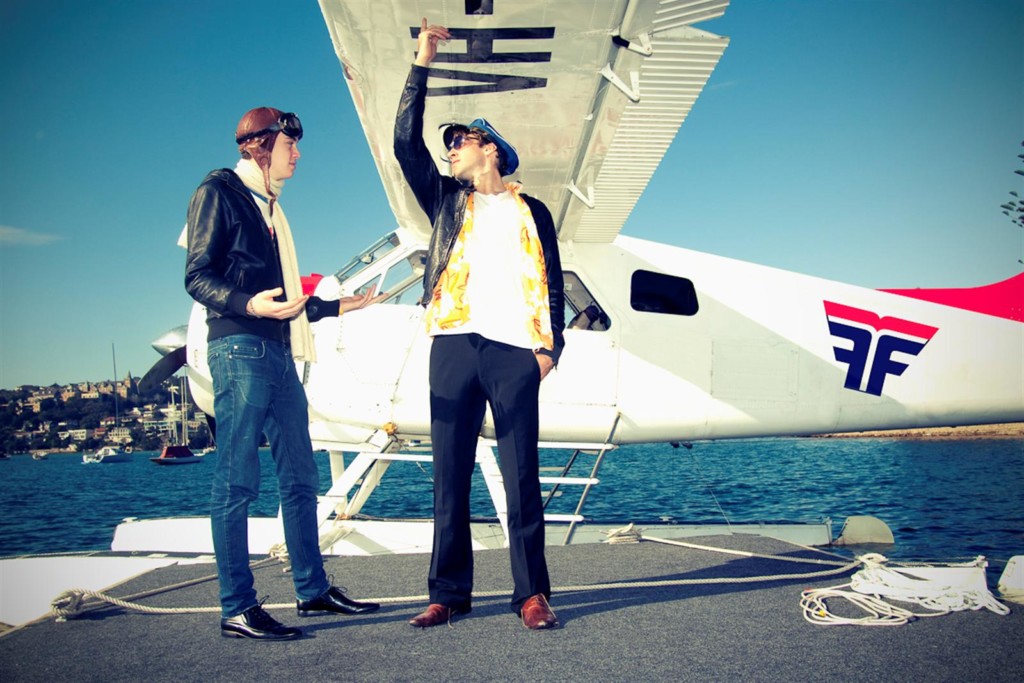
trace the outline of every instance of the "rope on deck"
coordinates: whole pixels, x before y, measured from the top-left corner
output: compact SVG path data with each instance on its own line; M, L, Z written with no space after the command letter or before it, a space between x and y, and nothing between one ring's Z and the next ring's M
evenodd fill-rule
M76 617L88 609L95 608L97 604L86 604L87 599L91 598L127 609L153 614L178 614L220 611L220 608L213 607L197 608L161 608L149 606L113 597L100 592L86 589L69 589L58 596L51 602L51 610L57 621L65 621L70 618Z
M849 583L834 587L802 590L800 603L805 620L817 625L840 625L891 626L902 625L919 617L942 616L952 611L987 609L1001 615L1009 614L1009 609L1001 603L983 586L952 585L934 580L924 580L918 575L907 576L898 568L886 567L887 558L877 554L860 555L851 561L836 555L834 560L761 554L646 536L631 524L608 533L608 543L637 543L645 541L751 558L807 564L827 565L831 568L813 572L762 576L615 582L554 587L553 592L564 593L622 589L656 588L691 585L736 584L811 579L847 573L864 564L863 569L854 575ZM105 603L150 614L177 614L219 612L219 607L162 608L138 604L134 600L215 579L212 575L117 599L97 591L78 589L67 590L52 601L52 613L58 621L64 621ZM831 613L825 601L832 598L845 600L868 614L861 617L845 617ZM390 604L421 602L430 598L426 595L375 598L375 602ZM253 569L277 561L286 561L287 554L283 547L275 547L270 558L251 564ZM917 612L891 604L883 599L883 595L898 601L917 604L930 612ZM510 590L475 592L478 598L508 596ZM984 558L980 558L959 567L985 567ZM265 609L282 609L294 607L294 603L267 605Z
M51 613L59 623L98 608L105 603L140 612L155 614L174 614L197 613L220 611L219 607L162 608L139 604L135 600L203 583L217 578L216 574L205 576L120 598L113 597L101 592L87 589L68 589L51 601ZM252 570L272 563L285 561L287 555L276 546L271 551L271 557L249 564Z
M725 577L693 579L669 579L649 581L631 581L561 586L551 588L554 593L566 593L605 590L653 588L693 585L738 584L820 578L849 572L861 564L860 560L841 561L766 555L645 536L635 531L632 524L609 533L609 542L614 543L647 541L747 557L811 564L829 565L831 569L805 573L742 577ZM97 591L79 589L67 590L52 601L52 613L58 621L65 621L104 603L151 614L178 614L220 612L220 607L198 607L164 608L138 604L133 600L215 579L216 574L123 598L116 598ZM373 602L388 604L415 603L430 599L428 595L410 595L384 598L372 598ZM504 597L512 593L507 590L473 592L476 598ZM278 609L295 608L294 602L263 605L265 609ZM281 553L277 556L252 564L254 568L287 556ZM99 601L86 605L88 598Z

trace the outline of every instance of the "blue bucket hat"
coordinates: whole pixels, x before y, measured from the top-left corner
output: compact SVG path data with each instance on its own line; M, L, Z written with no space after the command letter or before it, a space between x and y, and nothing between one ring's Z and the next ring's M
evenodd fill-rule
M468 125L458 124L451 124L443 131L443 139L446 150L456 134L476 131L483 134L486 138L484 142L493 142L499 150L499 171L502 176L510 175L518 169L519 159L516 149L497 132L489 122L482 118L477 118Z

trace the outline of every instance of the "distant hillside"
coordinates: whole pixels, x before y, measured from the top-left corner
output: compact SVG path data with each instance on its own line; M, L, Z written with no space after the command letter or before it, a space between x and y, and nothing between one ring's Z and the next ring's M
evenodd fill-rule
M939 427L915 429L887 430L828 434L818 435L814 438L863 438L868 437L914 439L967 439L990 438L1024 438L1024 423L1005 423L1001 424L961 426L957 427Z

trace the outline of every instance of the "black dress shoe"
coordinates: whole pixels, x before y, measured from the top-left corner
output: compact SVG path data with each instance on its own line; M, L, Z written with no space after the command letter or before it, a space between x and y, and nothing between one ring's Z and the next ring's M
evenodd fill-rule
M310 616L314 613L321 613L325 612L352 615L368 613L378 610L380 605L376 603L354 601L346 597L342 588L332 587L315 599L305 601L301 600L296 601L297 614L302 617Z
M261 606L257 605L236 616L221 619L221 635L225 637L248 638L266 640L288 640L300 637L303 633L300 629L283 625L268 614Z

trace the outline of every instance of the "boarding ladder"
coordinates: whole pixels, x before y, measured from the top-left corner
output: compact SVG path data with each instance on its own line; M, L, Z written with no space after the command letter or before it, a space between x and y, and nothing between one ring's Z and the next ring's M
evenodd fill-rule
M543 505L546 511L549 504L559 493L562 486L578 485L583 487L574 512L568 515L562 514L545 513L545 521L569 522L562 542L563 546L570 543L577 524L583 521L582 509L592 487L599 483L597 476L605 454L616 447L612 442L619 420L619 414L616 415L606 441L598 444L541 444L541 448L549 447L570 448L574 450L562 467L550 466L542 467L540 471L559 472L556 476L540 476L541 485L549 484L553 487L544 494ZM568 475L581 454L594 457L589 476L585 477L569 477Z
M366 445L374 450L360 451L348 466L344 466L344 452L330 452L333 483L329 491L318 499L317 518L318 526L322 527L333 514L338 519L347 519L357 514L380 483L391 463L397 461L432 462L429 444L407 443L383 437ZM619 420L617 413L604 443L574 443L540 442L539 449L567 449L572 451L564 465L543 467L541 472L557 472L554 476L540 475L539 480L542 486L551 486L543 495L544 510L564 486L582 486L580 497L572 514L545 513L545 522L569 522L562 544L569 544L578 523L583 521L582 508L591 489L600 482L597 476L605 454L616 447L612 442ZM508 545L507 505L502 477L495 453L496 440L480 437L476 448L476 462L479 466ZM588 476L580 477L568 476L580 456L592 456L594 460Z

